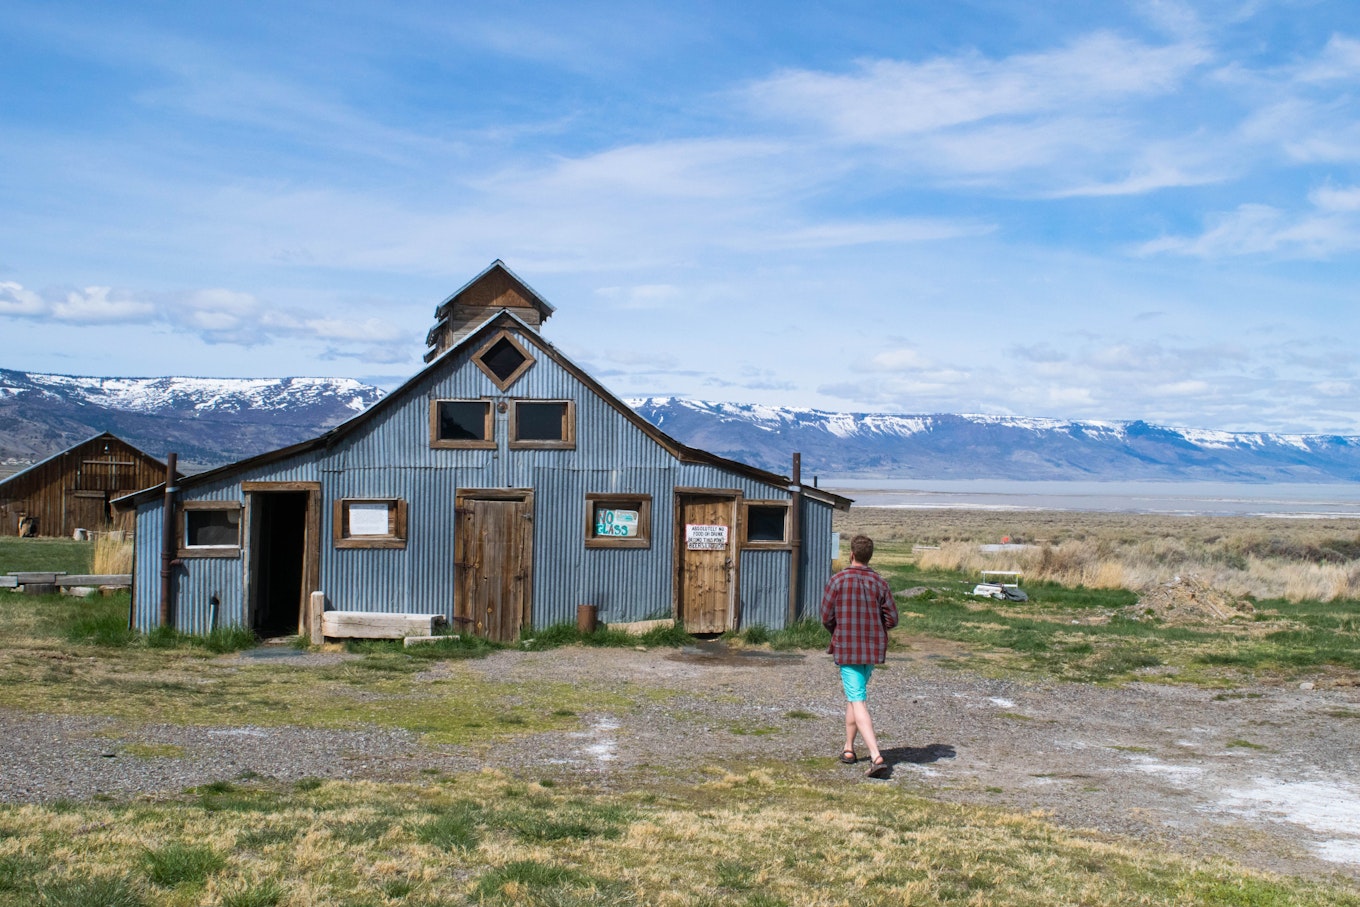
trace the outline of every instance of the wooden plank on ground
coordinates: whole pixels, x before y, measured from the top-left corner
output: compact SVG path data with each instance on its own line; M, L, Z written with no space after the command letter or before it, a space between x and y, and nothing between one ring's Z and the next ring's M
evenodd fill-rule
M36 584L44 584L49 585L57 583L58 577L66 575L53 572L16 572L8 575L15 577L19 585Z
M100 575L64 575L57 577L56 583L61 586L130 586L132 582L132 574L104 574Z
M18 585L17 577L13 576L0 576L0 588L16 588Z
M391 614L375 612L327 611L322 614L322 636L336 638L374 638L401 639L407 636L431 636L439 616L430 614Z

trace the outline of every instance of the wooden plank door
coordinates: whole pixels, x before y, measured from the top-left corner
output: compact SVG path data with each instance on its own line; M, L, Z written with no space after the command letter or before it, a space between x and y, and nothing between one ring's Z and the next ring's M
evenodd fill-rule
M517 639L522 626L529 621L532 565L532 492L520 490L497 491L469 491L460 493L457 500L457 524L455 536L456 601L455 615L460 631L474 633L496 641L509 642Z
M735 497L727 495L682 493L677 496L677 612L686 632L693 634L711 634L724 632L732 627L736 564Z

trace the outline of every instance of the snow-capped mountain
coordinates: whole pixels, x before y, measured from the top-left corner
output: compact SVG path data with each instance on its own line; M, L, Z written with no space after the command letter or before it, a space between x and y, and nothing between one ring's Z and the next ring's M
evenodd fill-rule
M348 378L227 379L176 377L140 378L104 378L37 374L0 369L0 463L19 465L39 460L106 430L156 457L175 450L188 468L217 465L312 438L369 407L383 396L383 390Z
M1226 432L1158 427L1142 421L1122 422L1072 421L975 415L903 415L842 413L768 406L716 403L665 397L626 400L640 415L683 443L788 475L793 451L801 452L804 476L869 477L893 476L940 479L1233 481L1248 482L1328 482L1360 480L1360 437Z
M804 477L904 477L930 479L1109 480L1331 482L1360 480L1360 437L1242 433L1159 427L1143 422L1084 422L975 415L907 415L850 413L653 397L625 400L642 417L685 444L787 475L793 452L801 452ZM227 379L196 378L106 378L47 375L0 369L0 473L44 458L106 430L157 457L175 450L187 470L218 465L315 437L371 406L385 395L379 388L343 378Z

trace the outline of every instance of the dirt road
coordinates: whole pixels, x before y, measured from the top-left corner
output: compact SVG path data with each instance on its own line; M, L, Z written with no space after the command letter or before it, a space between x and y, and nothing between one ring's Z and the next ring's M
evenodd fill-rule
M844 709L832 664L824 654L739 653L715 645L653 650L568 648L543 652L502 651L482 661L436 664L427 679L468 669L509 685L545 680L618 687L641 706L583 714L577 728L470 747L430 747L406 732L366 728L345 732L269 727L120 726L111 720L0 713L0 803L179 790L251 771L270 778L405 778L434 767L446 772L495 767L608 788L681 783L721 768L738 771L775 762L792 764L833 784L897 784L929 797L1042 814L1065 826L1142 839L1189 855L1223 854L1249 866L1292 874L1360 876L1360 689L1320 678L1310 686L1240 688L1227 693L1148 682L1119 688L996 680L948 667L949 645L917 639L893 654L871 684L870 705L893 773L884 783L865 780L863 767L838 764ZM296 653L278 659L300 665L353 656Z

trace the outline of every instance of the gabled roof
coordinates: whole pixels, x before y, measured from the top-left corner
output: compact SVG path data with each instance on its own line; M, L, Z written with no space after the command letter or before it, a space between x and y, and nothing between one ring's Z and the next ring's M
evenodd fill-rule
M509 311L503 310L494 314L376 404L316 438L242 460L185 478L177 483L180 489L190 488L228 475L318 449L332 446L397 404L411 388L435 371L446 367L449 360L463 350L481 345L495 332L507 327L520 328L522 341L532 345L575 377L637 428L682 462L709 464L778 487L791 488L789 478L682 444L648 422L569 359L528 324ZM806 496L841 509L847 509L852 501L820 489L802 485L801 490ZM118 499L114 503L122 509L163 493L163 484Z
M152 457L124 440L109 432L101 432L52 455L13 474L0 481L0 489L7 485L16 481L56 460L92 443L106 439L117 441L164 468L165 464L162 460Z
M435 325L427 332L426 345L431 346L436 342L436 334L442 324L446 321L453 306L470 291L488 282L495 276L500 276L507 280L518 295L540 312L540 321L546 321L556 309L498 258L486 268L441 302L434 311ZM494 306L488 306L489 311Z

